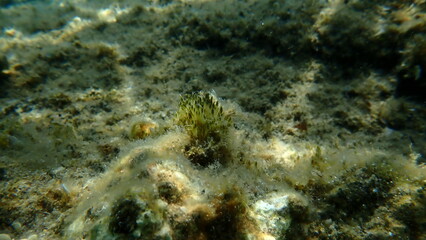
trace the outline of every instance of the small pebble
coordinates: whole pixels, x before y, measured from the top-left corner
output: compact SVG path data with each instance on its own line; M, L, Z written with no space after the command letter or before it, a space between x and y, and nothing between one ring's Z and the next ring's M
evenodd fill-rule
M21 223L20 223L16 221L11 224L11 225L14 229L14 230L19 232L22 228L22 227Z
M7 234L0 234L0 240L11 240L11 237Z

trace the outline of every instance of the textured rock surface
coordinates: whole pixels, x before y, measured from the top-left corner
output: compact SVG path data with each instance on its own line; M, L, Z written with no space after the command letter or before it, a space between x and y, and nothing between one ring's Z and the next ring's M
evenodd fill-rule
M282 239L425 239L426 137L425 79L426 3L422 0L342 1L296 1L234 1L228 0L206 1L174 0L66 1L0 1L0 205L0 233L13 239L183 239L187 240ZM212 93L212 101L196 101L183 116L178 104L182 96L199 96Z

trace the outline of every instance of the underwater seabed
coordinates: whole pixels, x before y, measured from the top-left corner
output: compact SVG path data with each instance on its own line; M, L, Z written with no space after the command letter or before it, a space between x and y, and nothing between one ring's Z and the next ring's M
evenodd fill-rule
M332 239L426 239L426 109L425 105L426 75L426 0L344 1L288 0L284 1L180 0L112 1L56 0L52 1L0 1L0 214L0 240L75 239L237 240Z
M324 151L307 144L303 153L282 142L258 143L252 145L240 146L234 151L249 151L249 159L242 159L226 166L214 165L204 168L194 165L175 149L181 149L187 137L179 133L169 133L164 136L142 143L133 144L134 148L124 155L106 172L86 186L87 190L79 204L68 218L69 224L65 231L65 239L73 239L83 236L90 236L90 239L116 239L122 237L140 239L298 239L324 230L338 220L342 233L332 233L357 236L359 232L350 225L357 218L367 226L376 226L371 231L376 231L384 237L396 236L405 231L399 219L407 209L416 208L410 214L417 222L423 218L424 205L423 190L412 185L425 185L424 177L408 177L409 175L420 176L425 173L414 164L400 164L408 160L401 156L389 162L384 153L373 149L343 150L324 150L329 153L324 155ZM376 222L384 219L388 221L385 232L381 224ZM239 139L235 141L243 145L247 143ZM288 155L284 157L278 156L277 152ZM311 227L307 233L304 225ZM342 156L347 161L341 162Z

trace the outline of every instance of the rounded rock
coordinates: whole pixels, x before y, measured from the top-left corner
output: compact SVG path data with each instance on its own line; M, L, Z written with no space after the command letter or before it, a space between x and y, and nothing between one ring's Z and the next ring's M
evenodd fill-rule
M7 234L0 234L0 240L11 240L11 237Z

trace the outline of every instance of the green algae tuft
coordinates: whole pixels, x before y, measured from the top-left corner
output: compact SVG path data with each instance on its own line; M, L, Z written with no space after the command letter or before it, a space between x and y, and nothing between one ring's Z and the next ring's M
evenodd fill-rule
M179 109L176 115L176 123L185 129L190 138L190 143L185 148L185 153L192 162L205 167L216 162L224 163L227 155L226 142L232 122L229 115L226 115L222 107L215 96L211 93L205 92L197 92L199 93L186 94L181 97L179 105Z

